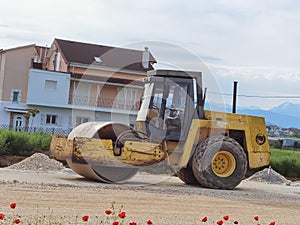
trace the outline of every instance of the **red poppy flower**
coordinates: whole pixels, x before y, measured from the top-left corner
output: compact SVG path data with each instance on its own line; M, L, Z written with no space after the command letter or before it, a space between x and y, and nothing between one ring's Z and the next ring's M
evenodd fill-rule
M207 216L203 217L201 221L203 222L207 222L208 218L206 217Z
M113 225L119 225L119 222L116 221L111 224Z
M130 222L129 225L137 225L137 223L135 222Z
M259 217L258 216L254 216L254 220L258 221L259 219Z
M124 212L119 213L118 216L120 218L125 218L126 214L126 212L122 211Z
M15 219L13 222L13 224L19 224L21 222L20 219Z
M149 219L147 222L148 225L153 225L153 222Z
M89 216L87 215L86 215L82 217L83 222L84 221L88 221L89 220Z
M112 211L108 209L109 210L105 210L105 212L108 216L109 215L113 212Z
M234 221L234 224L239 224L238 221Z
M220 219L217 223L217 225L222 225L223 223L222 219L221 221Z
M4 220L5 216L5 215L1 213L0 216L0 220Z
M230 216L226 215L222 217L224 218L223 219L226 221L230 218L228 217Z
M16 207L16 203L11 203L10 206L11 209L15 209Z
M270 225L275 225L275 222L271 222Z

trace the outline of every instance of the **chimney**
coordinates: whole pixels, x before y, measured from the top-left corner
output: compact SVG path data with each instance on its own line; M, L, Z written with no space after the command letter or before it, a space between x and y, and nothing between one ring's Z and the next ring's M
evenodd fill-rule
M148 69L149 68L149 64L150 52L148 51L148 47L145 47L145 50L143 51L142 58L142 65L144 69Z
M55 71L60 71L61 57L60 53L56 53L54 57L55 57L54 68Z

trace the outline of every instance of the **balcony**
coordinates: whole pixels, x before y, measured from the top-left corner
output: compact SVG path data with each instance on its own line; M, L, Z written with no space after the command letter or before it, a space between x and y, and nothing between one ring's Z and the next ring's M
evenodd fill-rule
M95 107L108 108L124 110L132 110L137 111L139 108L139 101L129 100L125 100L127 101L122 100L106 98L100 98L81 96L73 96L75 97L70 96L69 99L69 104L79 106L88 106Z

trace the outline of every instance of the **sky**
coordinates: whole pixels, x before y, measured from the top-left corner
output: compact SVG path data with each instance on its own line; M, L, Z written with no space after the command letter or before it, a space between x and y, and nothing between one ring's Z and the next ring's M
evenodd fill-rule
M238 107L258 107L264 109L270 109L285 102L300 103L300 1L294 0L180 0L132 0L128 1L116 0L88 0L82 1L58 0L46 1L28 0L24 3L17 0L0 1L0 50L29 44L50 45L54 38L58 38L112 46L133 48L142 50L146 45L158 62L156 68L171 68L202 71L204 82L203 86L207 87L207 98L211 101L222 101L231 105L231 95L234 81L238 81Z

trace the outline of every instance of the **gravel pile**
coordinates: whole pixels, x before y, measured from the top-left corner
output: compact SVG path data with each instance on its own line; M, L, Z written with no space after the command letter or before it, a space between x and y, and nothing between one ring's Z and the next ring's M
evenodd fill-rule
M249 180L261 182L275 184L290 184L291 181L287 180L286 178L275 171L271 168L265 168L265 169L256 173L252 176L247 179Z
M6 168L20 170L46 171L56 171L60 170L65 169L65 168L62 163L59 162L53 159L50 159L47 155L40 153L36 153L31 156L18 163L12 165Z

